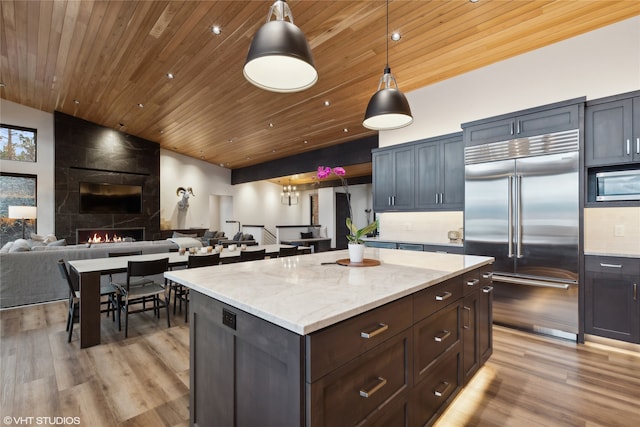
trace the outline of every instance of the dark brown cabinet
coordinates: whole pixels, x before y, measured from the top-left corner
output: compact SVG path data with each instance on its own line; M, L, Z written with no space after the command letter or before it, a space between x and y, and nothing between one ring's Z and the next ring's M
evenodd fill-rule
M473 271L465 275L463 280L464 288L464 297L462 305L462 313L463 365L463 379L465 384L470 380L480 367L490 356L492 352L492 270L485 267Z
M635 162L640 162L640 91L591 101L586 104L585 115L585 166L596 166L619 165Z
M464 133L464 146L470 146L502 141L557 132L579 128L582 108L579 104L584 102L584 97L570 100L495 117L480 120L462 125Z
M192 425L210 425L213 419L218 426L288 426L331 427L339 425L382 426L421 426L433 424L464 385L463 367L467 366L466 341L472 342L473 375L482 364L491 346L491 315L482 291L491 281L491 264L455 277L310 334L302 336L192 290L190 313L190 366L191 396L190 405ZM473 296L478 300L473 305L473 336L462 330L463 308L470 300L464 294Z
M598 256L585 256L585 333L635 343L640 343L640 285L640 259L634 258Z

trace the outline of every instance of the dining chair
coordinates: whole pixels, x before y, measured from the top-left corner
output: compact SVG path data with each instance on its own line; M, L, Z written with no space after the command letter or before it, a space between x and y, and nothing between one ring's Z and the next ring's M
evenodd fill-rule
M260 249L262 250L255 250L247 251L249 250L244 250L240 252L240 260L241 262L248 261L261 260L265 259L266 254L266 250L264 249Z
M79 318L80 294L77 284L73 281L65 263L64 259L60 259L57 263L62 277L68 285L69 289L69 310L66 329L68 332L68 341L70 343L73 329L73 325ZM117 289L111 283L100 286L100 297L108 296L106 301L101 301L101 305L107 304L107 308L100 311L102 312L106 312L108 317L109 313L112 313L112 318L115 322L115 313L117 310L117 300L116 295Z
M128 316L130 314L153 310L155 316L160 317L160 307L165 306L167 314L167 327L170 327L170 322L169 303L163 283L159 283L153 276L161 276L168 270L169 258L161 258L161 259L145 261L128 261L126 279L125 283L113 282L118 289L120 297L118 300L118 327L121 331L121 314L124 310L125 318L125 337L128 337ZM130 308L133 304L142 306L134 310ZM146 306L147 301L154 304L150 307ZM164 299L160 299L160 295L164 295Z
M188 269L202 267L220 265L220 253L213 253L215 254L199 255L189 255L187 267ZM182 310L182 302L185 301L185 322L188 321L189 297L189 288L174 282L170 282L175 291L174 296L174 315L176 312L176 301L180 300L179 306L181 312Z
M296 245L291 247L280 247L278 257L284 257L293 256L297 255L297 249Z

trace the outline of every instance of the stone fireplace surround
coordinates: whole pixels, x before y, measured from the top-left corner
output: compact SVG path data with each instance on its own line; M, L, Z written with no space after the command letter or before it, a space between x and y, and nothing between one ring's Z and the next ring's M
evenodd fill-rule
M83 243L78 238L75 230L143 229L143 239L155 240L160 238L160 148L157 143L127 134L58 112L54 112L55 154L55 233L58 238L65 238L69 244ZM143 189L142 214L90 214L80 213L79 204L79 182L88 182L141 185Z

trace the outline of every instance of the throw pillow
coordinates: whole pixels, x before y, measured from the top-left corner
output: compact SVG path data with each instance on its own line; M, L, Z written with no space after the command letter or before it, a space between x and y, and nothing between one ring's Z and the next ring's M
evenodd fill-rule
M219 239L221 239L225 237L225 232L223 231L217 231L215 234L214 238Z
M175 231L174 230L172 237L172 238L185 237L189 237L193 238L197 237L197 233L183 233Z
M253 240L254 238L252 234L243 234L241 241L246 241Z
M235 234L231 240L236 241L240 241L242 238L243 233L241 232L239 232Z
M30 236L31 240L35 241L39 241L42 242L45 240L46 236L40 235L33 233L31 233Z
M67 246L67 244L66 239L61 239L56 241L55 241L48 244L47 246Z
M44 240L43 239L43 243L47 244L58 240L56 236L53 234L48 234Z
M207 232L206 230L203 236L203 239L210 239L215 238L217 231L211 231L207 230Z
M28 243L25 239L17 239L10 248L9 251L10 253L19 252L28 252L32 249L31 248Z
M313 233L311 232L301 232L300 234L302 239L308 239L313 237Z
M312 235L315 239L316 238L320 237L320 228L318 227L313 227L311 230Z
M8 242L0 248L0 253L7 253L9 252L11 248L14 243L15 242L11 241L9 242Z

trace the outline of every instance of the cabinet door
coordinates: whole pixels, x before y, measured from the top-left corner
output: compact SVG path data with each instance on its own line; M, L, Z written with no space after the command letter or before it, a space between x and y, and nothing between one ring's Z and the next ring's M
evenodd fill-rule
M440 159L439 143L427 143L416 146L415 150L416 154L416 209L432 209L437 208L440 201ZM461 177L464 179L464 172Z
M492 353L493 348L492 333L493 322L492 317L492 312L493 288L490 284L482 287L479 292L478 335L478 339L480 359L480 364L481 366L488 360Z
M394 189L394 160L393 151L387 151L375 152L372 154L373 192L373 204L374 210L379 212L387 210L391 208L391 199Z
M394 191L392 195L392 209L399 210L414 209L414 147L411 146L406 148L394 150Z
M515 128L515 133L516 137L525 137L545 134L550 133L579 128L579 105L569 105L569 106L550 109L516 117Z
M441 201L441 208L452 209L463 209L464 203L464 147L461 139L444 141L441 146L441 190L442 194Z
M586 333L629 342L639 342L640 335L640 306L638 292L640 269L640 261L626 258L600 257L592 257L586 256L585 330Z
M464 129L464 142L465 146L470 146L512 139L515 134L515 118L512 117L470 126Z
M585 128L585 165L592 166L625 163L633 159L632 121L633 117L632 98L601 104L586 107Z
M633 160L640 163L640 97L635 97L637 98L633 98L633 131L632 142Z
M479 337L478 333L480 321L479 319L480 307L480 292L478 289L465 297L463 301L462 320L463 359L463 381L465 385L477 371L480 365L479 343L478 339Z

